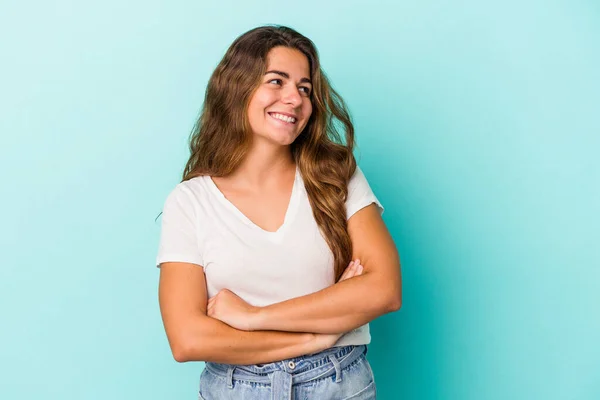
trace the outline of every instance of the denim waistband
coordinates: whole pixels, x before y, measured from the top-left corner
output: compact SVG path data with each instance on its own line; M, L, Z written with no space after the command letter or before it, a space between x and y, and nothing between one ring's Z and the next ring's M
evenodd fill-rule
M350 345L342 347L334 347L321 352L297 357L266 364L244 365L226 364L206 362L205 367L212 373L224 377L227 381L228 387L233 389L233 380L238 380L255 383L272 384L273 399L285 399L291 397L291 385L299 383L303 383L318 379L322 379L335 374L335 382L341 382L341 371L355 361L368 350L366 345Z

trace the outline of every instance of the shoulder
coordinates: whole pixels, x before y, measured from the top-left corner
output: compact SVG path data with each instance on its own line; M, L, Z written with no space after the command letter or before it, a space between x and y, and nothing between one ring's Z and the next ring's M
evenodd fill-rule
M348 186L348 190L349 194L355 191L370 191L371 189L367 178L361 168L357 166L354 172L349 181Z
M208 195L209 189L206 180L209 177L203 176L200 176L178 183L168 194L165 201L165 208L174 206L177 207L190 208L194 209L208 200Z
M348 219L359 210L373 203L377 204L381 215L383 212L384 208L373 191L363 171L357 166L355 171L348 184L348 194L346 199L347 219Z
M182 195L189 196L204 197L208 195L209 188L207 180L210 179L208 176L198 176L182 182L178 183L172 190L169 195Z
M357 165L355 170L349 181L349 187L366 182L366 178L361 168Z

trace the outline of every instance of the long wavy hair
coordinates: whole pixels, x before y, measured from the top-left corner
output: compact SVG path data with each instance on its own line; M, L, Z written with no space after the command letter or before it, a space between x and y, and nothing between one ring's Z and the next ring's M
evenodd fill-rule
M260 84L267 67L268 52L275 47L280 46L298 50L308 58L313 88L310 95L313 109L307 125L290 147L293 157L302 175L315 220L334 257L334 272L337 281L352 258L352 246L347 227L345 202L348 194L348 183L356 168L356 162L353 154L354 142L354 130L350 115L342 98L331 86L320 65L317 49L312 41L289 27L274 25L268 25L255 28L239 36L231 45L209 79L201 114L190 135L190 156L183 173L182 181L203 175L222 177L229 175L238 167L250 149L253 133L250 127L247 113L250 99Z

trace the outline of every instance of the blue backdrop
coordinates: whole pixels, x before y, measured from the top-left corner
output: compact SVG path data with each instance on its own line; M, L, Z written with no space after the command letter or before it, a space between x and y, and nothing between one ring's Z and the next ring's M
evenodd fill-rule
M372 323L373 340L369 352L381 399L561 399L600 399L600 275L599 216L600 4L596 1L346 1L285 3L232 1L6 1L0 2L0 166L3 180L0 287L0 399L194 399L202 363L178 364L172 359L161 322L157 298L158 270L153 266L161 220L154 222L169 191L178 183L188 153L186 140L199 111L208 77L235 36L264 23L288 24L316 41L325 70L350 107L357 128L359 162L386 209L385 218L401 254L404 283L404 308Z

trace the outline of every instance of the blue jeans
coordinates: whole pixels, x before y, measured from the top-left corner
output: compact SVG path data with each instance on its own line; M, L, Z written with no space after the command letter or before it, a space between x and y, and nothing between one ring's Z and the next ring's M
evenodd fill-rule
M245 365L224 364L207 362L200 377L199 400L220 400L224 399L247 400L366 400L376 399L376 390L373 372L366 357L367 345L352 346L336 347L317 353L265 364Z

